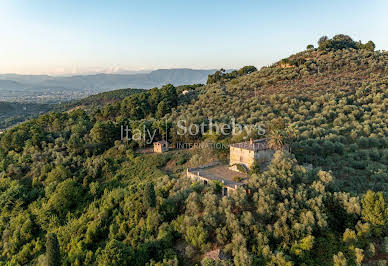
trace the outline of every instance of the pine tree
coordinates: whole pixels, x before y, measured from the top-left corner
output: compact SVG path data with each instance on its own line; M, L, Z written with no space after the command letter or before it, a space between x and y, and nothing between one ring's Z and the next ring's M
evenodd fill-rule
M109 265L116 266L121 265L130 265L134 260L134 256L133 258L134 253L132 248L124 244L123 242L113 239L108 242L106 246L98 260L98 265ZM143 259L139 257L140 261Z
M157 118L161 118L166 114L168 113L170 108L168 103L167 100L165 100L161 101L157 106L157 109L156 114L155 114Z

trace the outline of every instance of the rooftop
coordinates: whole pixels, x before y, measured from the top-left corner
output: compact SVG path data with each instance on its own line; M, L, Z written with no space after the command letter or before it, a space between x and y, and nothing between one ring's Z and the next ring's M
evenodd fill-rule
M159 144L168 144L168 142L164 140L159 141L153 143L156 144L156 143Z
M206 258L211 258L209 259L217 260L222 259L220 260L226 259L230 259L229 256L228 256L219 248L216 249L208 252L205 255Z
M268 143L267 138L263 138L265 139L253 140L252 140L244 142L232 144L229 146L233 147L238 148L255 151L264 150L268 149Z

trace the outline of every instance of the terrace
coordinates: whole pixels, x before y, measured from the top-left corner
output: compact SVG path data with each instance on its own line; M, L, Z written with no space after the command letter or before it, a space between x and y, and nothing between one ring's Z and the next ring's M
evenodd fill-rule
M195 180L203 182L204 184L208 184L211 181L218 181L224 184L223 191L222 189L222 194L226 196L232 191L236 190L238 187L243 186L246 182L248 177L247 174L230 170L228 165L221 164L220 162L215 162L213 163L194 168L187 168L187 176ZM236 180L239 179L239 181Z

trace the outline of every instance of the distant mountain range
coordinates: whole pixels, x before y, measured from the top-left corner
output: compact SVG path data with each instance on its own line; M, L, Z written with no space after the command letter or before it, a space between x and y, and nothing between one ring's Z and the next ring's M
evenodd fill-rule
M174 85L179 85L201 83L205 83L209 74L213 74L216 70L173 69L160 69L147 73L125 74L102 74L86 75L64 76L32 75L4 74L0 74L0 100L7 101L27 101L29 100L41 102L52 102L85 97L89 95L105 91L123 88L139 88L148 89L170 83Z
M213 74L216 70L172 69L159 69L149 73L131 74L102 74L86 75L64 76L32 75L4 74L0 74L0 89L29 89L33 88L48 89L76 89L80 90L87 89L101 89L136 88L142 88L147 89L169 83L176 85L199 83L205 83L209 74Z

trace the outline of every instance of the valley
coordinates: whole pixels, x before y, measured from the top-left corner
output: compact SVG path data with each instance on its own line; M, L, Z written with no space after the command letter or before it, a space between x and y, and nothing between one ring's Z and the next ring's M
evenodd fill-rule
M71 103L10 128L0 135L0 200L1 264L38 264L49 256L46 239L57 239L60 258L64 265L337 265L384 265L388 259L388 52L374 50L369 41L364 45L343 34L321 39L317 48L309 48L261 69L248 66L227 73L221 70L209 75L206 84L182 85L167 84L148 90L123 89L99 94ZM168 140L171 150L154 153L144 139L129 136L128 141L122 139L120 126L128 126L134 132L156 132L152 141ZM225 134L210 129L210 121L221 124L262 125L266 133L242 130L240 134ZM240 149L241 143L262 143L264 137L268 139L268 145L257 150L269 149L271 156L262 166L252 150L230 152L229 147ZM190 124L204 124L205 132L179 134L178 121ZM212 165L207 168L199 168L215 162L232 166L246 173L233 175L223 165ZM226 187L242 181L244 186ZM227 170L229 179L219 179ZM195 179L208 176L205 181Z

